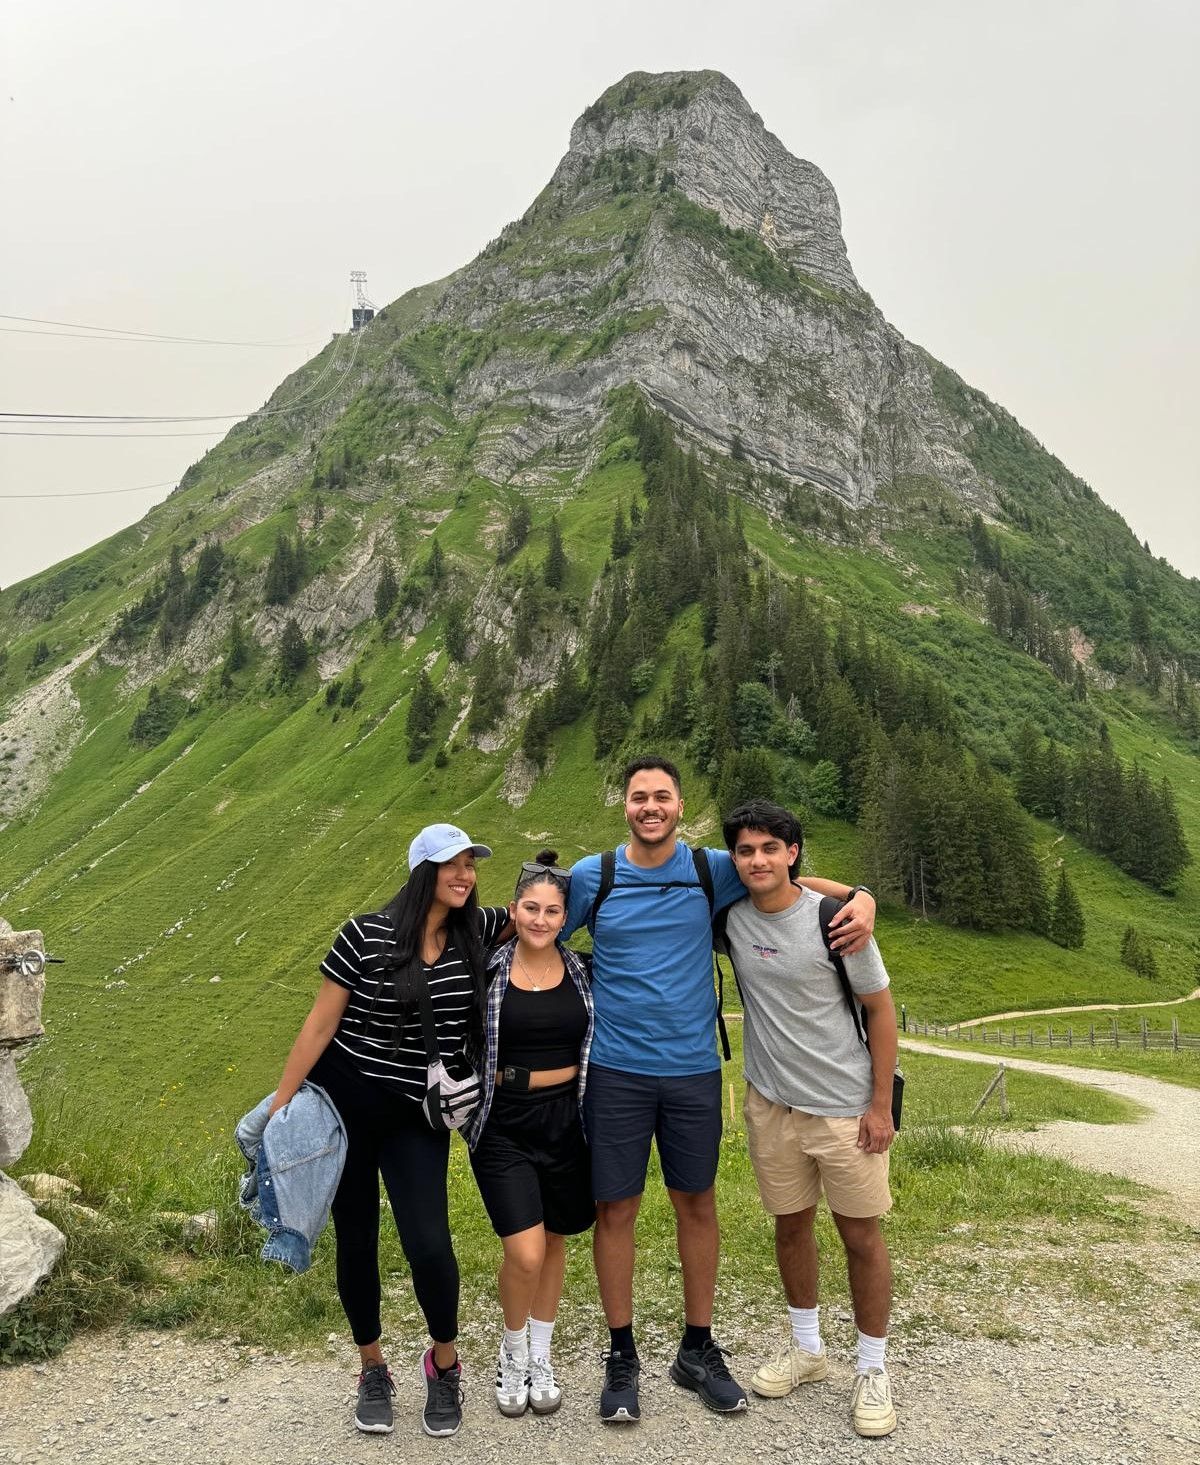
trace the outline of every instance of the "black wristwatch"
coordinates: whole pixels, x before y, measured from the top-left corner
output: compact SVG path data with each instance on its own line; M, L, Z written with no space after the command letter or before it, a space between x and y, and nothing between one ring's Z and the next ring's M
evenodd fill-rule
M856 895L863 893L870 895L872 899L876 899L874 892L864 885L859 885L852 887L849 894L846 898L847 902L853 900Z

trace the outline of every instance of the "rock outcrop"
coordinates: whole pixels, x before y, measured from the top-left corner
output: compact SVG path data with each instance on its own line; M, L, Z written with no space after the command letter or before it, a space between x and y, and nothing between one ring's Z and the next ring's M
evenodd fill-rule
M41 1004L44 991L44 945L41 931L13 932L7 922L0 921L0 1166L12 1165L25 1153L32 1136L32 1114L16 1069L15 1055L42 1035ZM19 1303L52 1269L65 1247L65 1238L54 1225L37 1214L36 1208L24 1189L0 1172L0 1314Z

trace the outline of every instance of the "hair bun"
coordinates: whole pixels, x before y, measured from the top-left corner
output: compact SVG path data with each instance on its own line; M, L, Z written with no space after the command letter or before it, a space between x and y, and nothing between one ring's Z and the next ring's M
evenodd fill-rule
M543 849L536 854L534 858L534 862L548 866L557 866L559 857L558 852L550 849Z

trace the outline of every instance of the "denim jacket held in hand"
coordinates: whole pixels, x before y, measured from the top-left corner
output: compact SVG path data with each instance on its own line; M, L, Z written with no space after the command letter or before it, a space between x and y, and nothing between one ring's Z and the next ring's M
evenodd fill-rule
M313 1247L328 1218L346 1159L347 1141L343 1120L323 1089L306 1081L294 1097L268 1119L268 1111L275 1094L269 1095L239 1121L234 1134L249 1167L240 1184L239 1203L269 1233L260 1253L263 1260L281 1262L299 1274L311 1265Z

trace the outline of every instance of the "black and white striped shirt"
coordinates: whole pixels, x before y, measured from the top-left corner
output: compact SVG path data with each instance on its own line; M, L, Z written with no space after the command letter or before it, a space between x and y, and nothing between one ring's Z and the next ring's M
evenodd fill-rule
M385 993L374 1002L380 981L382 956L392 936L392 925L378 913L355 916L343 926L320 968L322 974L350 992L348 1007L332 1039L365 1077L383 1082L388 1089L420 1102L425 1095L427 1059L419 1012L414 1010L402 1024L397 1044L395 1029L398 1004L385 981ZM469 1028L473 998L471 976L464 956L449 943L436 963L423 965L429 986L441 1057L449 1058L461 1049ZM484 949L492 945L508 920L507 907L479 907L480 933Z

